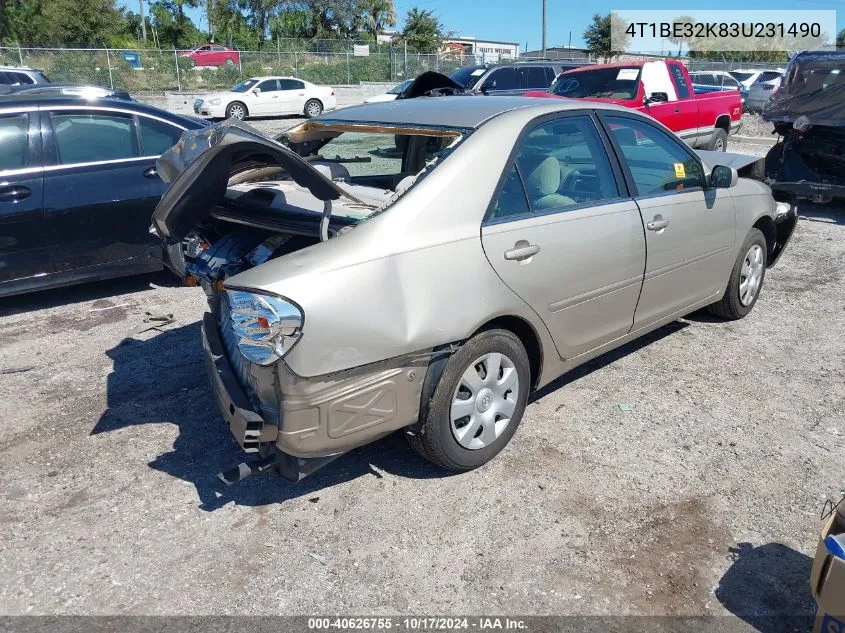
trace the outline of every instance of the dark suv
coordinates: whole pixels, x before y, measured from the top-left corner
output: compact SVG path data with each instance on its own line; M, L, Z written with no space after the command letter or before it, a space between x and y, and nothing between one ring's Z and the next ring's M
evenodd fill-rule
M583 66L590 62L561 61L563 62L539 62L466 66L455 71L450 75L451 79L473 92L490 95L519 95L532 90L548 90L557 75L562 72Z
M20 85L49 84L50 80L45 76L43 70L23 67L14 67L0 66L0 85Z

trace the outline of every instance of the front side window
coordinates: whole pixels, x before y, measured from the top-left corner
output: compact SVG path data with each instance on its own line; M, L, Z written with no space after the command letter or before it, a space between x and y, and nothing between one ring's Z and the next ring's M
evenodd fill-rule
M612 136L620 148L637 190L637 195L644 196L673 191L679 191L704 186L704 178L701 166L687 151L682 143L663 131L643 121L626 118L608 116L606 119Z
M508 67L494 70L488 78L484 81L483 88L490 90L513 90L518 89L518 81L516 69Z
M559 209L563 210L572 206L617 198L619 194L610 163L597 131L589 116L573 116L542 123L528 133L521 141L515 164L519 178L509 174L494 208L493 217L499 218L526 212L523 201L527 202L532 211Z
M29 121L29 116L25 114L15 114L0 117L0 171L23 168L27 166L28 150L28 138L27 134Z
M274 79L272 80L266 80L261 82L257 87L263 92L271 92L278 91L279 89L278 81Z
M159 156L176 144L181 136L182 130L179 128L164 122L142 116L139 116L139 128L142 146L142 153L146 156Z
M116 160L136 157L140 155L131 116L110 113L104 114L70 113L54 112L50 114L53 132L53 136L59 164L68 164Z

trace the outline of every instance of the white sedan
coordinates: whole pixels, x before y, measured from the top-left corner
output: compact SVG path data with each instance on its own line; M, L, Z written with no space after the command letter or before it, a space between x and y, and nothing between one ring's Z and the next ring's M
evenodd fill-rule
M193 107L195 114L211 118L232 118L240 120L253 116L269 116L299 114L313 119L324 111L336 109L336 97L332 87L315 85L303 80L291 77L258 77L245 80L237 84L227 91L210 94L195 100Z
M393 87L386 93L369 97L364 100L364 103L375 103L393 101L413 83L413 79L408 79Z

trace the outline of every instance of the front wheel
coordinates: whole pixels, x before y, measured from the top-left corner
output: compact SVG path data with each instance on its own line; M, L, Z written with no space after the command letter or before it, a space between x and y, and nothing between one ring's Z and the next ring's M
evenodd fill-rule
M235 63L234 59L231 58L227 58L225 61L225 65L228 67L234 67Z
M492 329L480 333L465 343L447 362L429 403L427 415L419 432L406 434L410 444L420 455L446 470L461 472L476 468L491 460L506 446L516 431L526 406L530 384L530 367L526 351L520 340L512 332L502 329Z
M309 118L313 118L319 116L323 111L323 104L319 100L315 99L309 99L305 104L304 110L304 114Z
M730 320L738 320L747 315L753 308L758 298L764 282L767 259L767 245L763 232L753 227L748 234L741 248L733 269L725 292L721 300L708 306L709 311L715 315Z
M248 114L246 107L243 103L237 101L228 105L226 109L226 118L230 118L238 120L244 120Z

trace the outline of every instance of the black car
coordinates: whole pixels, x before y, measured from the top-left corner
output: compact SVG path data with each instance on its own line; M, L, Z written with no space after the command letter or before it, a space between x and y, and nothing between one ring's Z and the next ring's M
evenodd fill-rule
M518 95L533 90L548 90L556 77L562 72L581 67L590 63L586 60L582 62L571 61L541 62L521 62L509 64L464 66L450 74L450 78L471 92L488 95Z
M0 97L0 296L80 282L158 270L162 268L161 258L150 257L148 232L153 211L167 187L156 174L155 163L158 156L175 144L184 130L202 128L206 122L177 115L138 102L111 98L90 99L68 96L35 97L26 95L7 95Z

